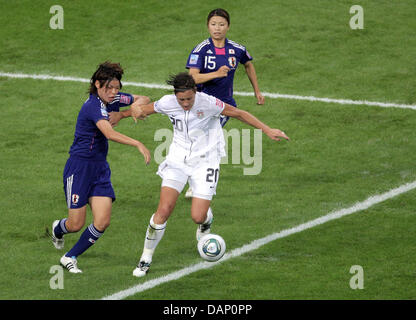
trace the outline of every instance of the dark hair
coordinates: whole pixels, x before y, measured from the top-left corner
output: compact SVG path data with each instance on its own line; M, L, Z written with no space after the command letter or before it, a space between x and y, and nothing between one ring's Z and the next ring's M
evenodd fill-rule
M176 93L185 91L190 90L196 90L196 85L194 80L193 77L186 72L182 72L175 75L170 75L168 80L165 82L169 85L172 85L174 88L174 92L176 95Z
M95 85L96 80L98 80L100 84L100 88L104 86L104 84L109 82L114 79L118 79L120 83L120 90L122 86L121 81L122 76L124 72L123 69L119 63L112 63L109 61L105 61L99 65L97 69L91 78L90 82L90 86L89 93L93 94L97 94L97 89Z
M228 23L229 26L230 24L230 16L228 12L224 9L218 8L213 10L209 13L209 14L207 18L207 24L208 24L210 19L214 16L218 16L222 17L226 19Z

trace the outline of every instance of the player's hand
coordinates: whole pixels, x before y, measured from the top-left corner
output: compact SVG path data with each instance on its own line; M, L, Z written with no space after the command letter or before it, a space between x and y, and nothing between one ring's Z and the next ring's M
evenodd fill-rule
M263 95L259 92L260 93L255 93L255 96L257 100L257 104L260 105L264 105L265 101L265 99Z
M279 138L283 138L287 140L290 140L290 138L282 131L278 129L270 129L267 131L265 131L265 133L268 137L272 139L273 140L278 141L282 140Z
M137 119L144 120L146 117L146 115L142 109L140 105L131 104L131 115L135 122L137 123Z
M112 127L115 127L122 118L122 116L121 112L110 112L109 115L109 121Z
M218 78L227 77L228 73L230 70L230 68L224 65L225 66L222 66L216 71L218 76Z
M138 145L137 144L137 149L141 152L144 157L144 159L147 166L150 163L151 157L151 156L150 152L140 141Z

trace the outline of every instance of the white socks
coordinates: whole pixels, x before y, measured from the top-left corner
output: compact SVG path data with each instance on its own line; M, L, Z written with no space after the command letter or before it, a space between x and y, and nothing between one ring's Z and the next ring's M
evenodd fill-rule
M152 262L152 257L155 250L157 246L162 238L164 234L167 222L163 224L155 224L153 220L154 214L153 214L150 220L148 228L147 228L143 251L140 261L144 261L148 263ZM207 216L203 224L209 223L213 219L213 214L210 206L207 212Z
M147 262L151 262L154 251L164 234L167 222L163 224L155 224L153 220L154 214L153 214L150 220L149 225L147 229L143 252L142 256L140 260L143 261Z
M213 217L213 214L210 206L207 212L207 216L204 222L202 223L205 224L207 223L210 222Z

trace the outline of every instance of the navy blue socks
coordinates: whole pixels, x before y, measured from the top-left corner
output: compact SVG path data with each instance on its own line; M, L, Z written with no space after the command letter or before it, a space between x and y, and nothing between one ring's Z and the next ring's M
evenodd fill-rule
M101 232L94 227L93 223L91 223L85 230L81 235L80 239L78 241L71 250L66 253L65 256L70 257L76 257L80 255L84 252L90 247L101 237L104 232L104 231Z

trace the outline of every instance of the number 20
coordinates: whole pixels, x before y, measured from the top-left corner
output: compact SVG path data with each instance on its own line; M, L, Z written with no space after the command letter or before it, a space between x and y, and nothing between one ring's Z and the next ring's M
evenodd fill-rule
M170 117L172 124L176 130L180 131L181 133L183 130L183 124L181 120L179 119L175 119L174 117L170 116Z

